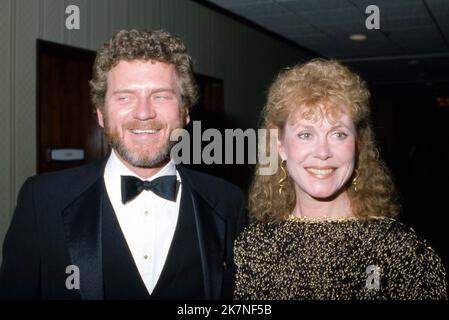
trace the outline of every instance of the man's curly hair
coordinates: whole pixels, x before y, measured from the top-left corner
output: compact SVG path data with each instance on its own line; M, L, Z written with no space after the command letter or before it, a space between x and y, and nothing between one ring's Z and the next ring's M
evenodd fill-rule
M118 32L107 42L101 46L97 53L93 69L93 77L90 83L91 100L93 104L94 108L103 108L105 101L105 97L107 90L107 78L108 72L122 60L130 61L135 60L152 60L174 65L176 73L176 79L180 89L183 107L187 108L191 108L196 102L198 98L198 91L193 72L192 59L188 54L184 43L178 38L163 30L151 31L139 31L134 29L132 30L122 30Z

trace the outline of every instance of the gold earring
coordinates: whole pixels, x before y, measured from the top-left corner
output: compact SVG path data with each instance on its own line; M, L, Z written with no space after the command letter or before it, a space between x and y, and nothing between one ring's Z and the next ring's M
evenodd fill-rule
M281 195L285 186L284 182L287 180L288 175L285 167L286 163L286 160L282 160L280 167L282 171L282 176L278 183L279 185L279 194Z
M359 177L359 173L357 169L355 169L355 174L357 175L353 178L352 183L353 188L356 193L358 190L357 186L358 182L359 181L357 181Z

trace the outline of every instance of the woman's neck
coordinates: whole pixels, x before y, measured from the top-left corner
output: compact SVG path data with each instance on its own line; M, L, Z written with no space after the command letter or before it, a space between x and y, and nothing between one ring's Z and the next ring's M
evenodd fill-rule
M297 194L297 202L295 207L292 213L292 215L299 217L353 217L352 211L350 205L350 201L348 197L346 192L343 192L336 197L331 199L317 199L313 198L308 195L304 194Z

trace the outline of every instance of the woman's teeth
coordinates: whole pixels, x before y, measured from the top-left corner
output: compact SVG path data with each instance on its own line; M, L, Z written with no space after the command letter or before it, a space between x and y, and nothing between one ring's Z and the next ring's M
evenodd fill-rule
M327 175L333 172L336 169L322 169L310 168L305 169L312 173L316 175Z

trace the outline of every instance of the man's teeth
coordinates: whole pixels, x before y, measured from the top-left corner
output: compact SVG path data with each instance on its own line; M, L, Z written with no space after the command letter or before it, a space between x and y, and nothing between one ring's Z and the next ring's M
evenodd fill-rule
M149 134L156 133L160 130L147 130L131 129L132 133L137 134Z
M308 171L314 174L319 175L326 175L331 173L336 169L321 169L311 168L307 168Z

